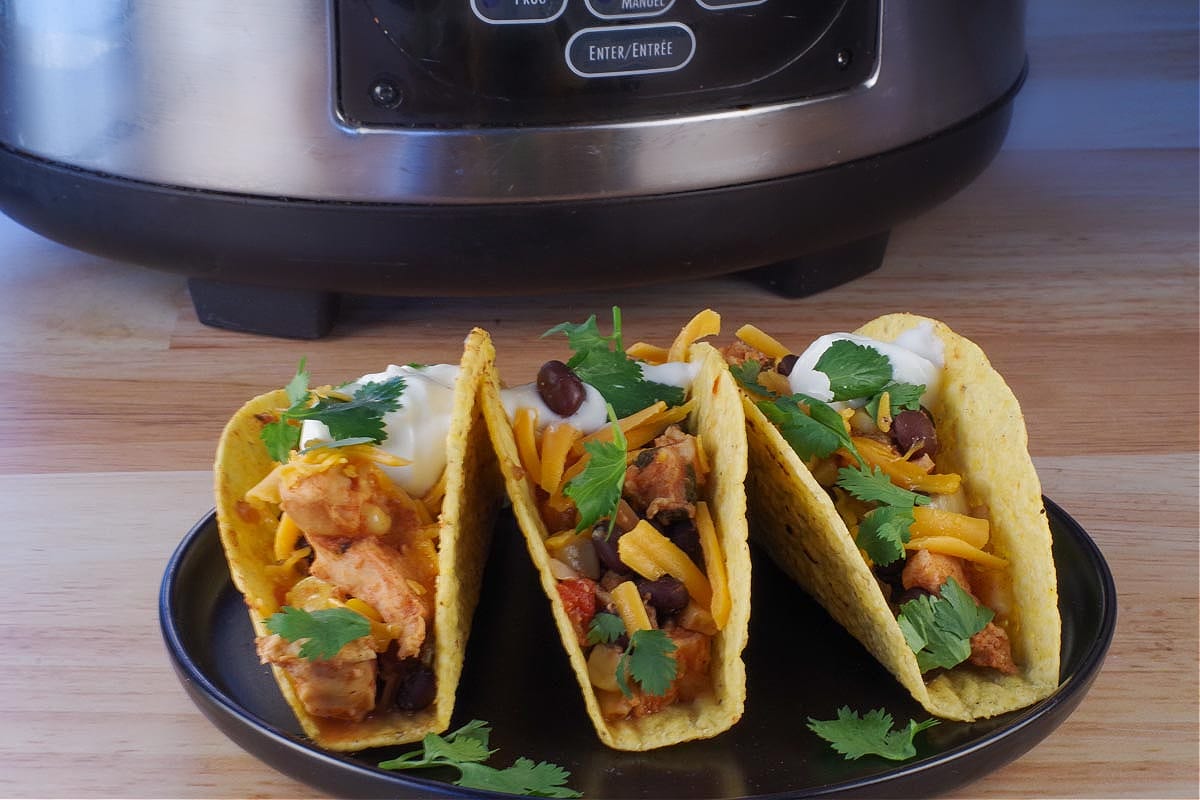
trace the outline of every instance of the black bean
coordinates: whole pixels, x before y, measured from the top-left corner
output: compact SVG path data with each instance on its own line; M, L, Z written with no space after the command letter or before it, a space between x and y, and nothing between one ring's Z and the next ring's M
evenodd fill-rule
M906 562L905 558L901 557L886 565L874 564L873 569L874 573L879 580L893 588L895 595L903 591L902 575Z
M686 607L689 597L688 593L682 582L669 575L665 575L655 580L637 579L636 584L639 594L648 600L658 613L660 620L663 616L676 613Z
M394 703L396 707L405 710L414 711L426 708L432 704L436 696L436 680L433 671L417 658L403 659L399 664L402 675L398 684Z
M576 412L585 400L586 391L582 382L574 372L563 361L551 360L542 365L537 376L537 391L548 407L557 414L564 417L570 416Z
M703 552L698 533L693 522L689 519L684 519L666 526L664 534L690 558L702 571L706 570Z
M938 450L938 441L935 427L930 417L922 410L904 410L894 416L891 425L891 436L901 452L906 452L915 445L920 444L921 448L913 456L928 455L932 457Z
M609 535L607 523L594 526L591 534L594 547L597 555L604 566L609 569L622 574L630 573L630 569L620 560L618 548L618 540L625 533L616 527Z
M778 373L785 376L789 376L793 370L795 365L798 360L798 355L789 353L778 360L775 368Z

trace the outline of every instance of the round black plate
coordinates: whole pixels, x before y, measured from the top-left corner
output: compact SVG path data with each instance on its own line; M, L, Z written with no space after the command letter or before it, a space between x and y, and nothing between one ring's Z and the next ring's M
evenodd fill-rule
M806 718L833 719L842 704L862 713L883 706L900 724L929 717L885 669L759 551L754 551L753 612L747 651L748 695L745 716L732 730L716 738L643 753L623 753L604 748L594 733L518 530L508 515L499 521L469 642L453 727L477 718L492 723L493 766L507 766L520 756L557 763L572 773L569 785L587 797L718 798L844 796L930 796L970 782L1019 756L1044 738L1075 709L1098 672L1116 628L1116 586L1104 558L1086 532L1058 506L1046 500L1058 573L1062 634L1062 686L1056 694L1029 708L977 723L944 722L917 736L917 757L901 764L870 756L847 762L805 727ZM266 667L257 664L250 623L242 599L231 582L211 512L188 533L168 564L159 599L163 635L182 684L206 716L238 744L283 773L331 794L360 797L467 796L453 784L455 773L390 773L373 766L413 747L386 748L349 755L324 752L306 741Z

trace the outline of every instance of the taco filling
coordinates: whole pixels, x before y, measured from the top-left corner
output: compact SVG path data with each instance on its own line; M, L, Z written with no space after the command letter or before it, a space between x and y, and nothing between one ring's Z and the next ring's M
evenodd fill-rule
M336 750L410 741L448 724L469 612L473 607L496 492L487 476L481 427L471 436L476 390L483 368L483 333L476 333L462 365L395 366L338 387L308 388L304 363L287 389L252 400L227 427L217 464L222 539L236 582L246 597L256 629L255 649L262 663L271 665L308 734ZM479 476L474 486L465 479L465 470ZM469 534L459 547L459 533Z
M329 426L318 418L302 419L296 444L285 460L245 495L247 500L278 508L280 516L274 543L278 560L276 596L282 609L267 620L268 633L255 641L261 661L286 669L301 702L312 716L359 721L377 709L422 710L436 698L431 621L438 574L438 528L446 439L458 366L438 365L420 368L391 366L383 373L368 375L337 389L313 391L292 416L306 415L324 403L328 420L351 413L348 407L369 394L377 399L382 436L378 443L334 439ZM289 639L288 617L314 619L313 612L343 608L364 618L366 632L345 644L330 658L307 659L300 653L303 637ZM270 425L296 426L286 413ZM311 633L312 623L298 632Z
M932 712L966 720L1025 705L1052 691L1057 672L1058 624L1048 533L1015 399L976 347L935 321L895 314L874 322L865 331L824 335L798 355L753 326L744 326L723 353L745 394L755 478L751 496L761 505L760 526L771 555L873 651ZM893 622L884 627L877 614L886 614Z
M551 360L542 366L535 382L496 392L505 431L511 431L511 444L497 443L500 451L515 450L515 510L529 512L521 522L536 560L544 560L543 583L552 585L565 641L589 696L588 705L605 726L635 722L702 699L715 700L713 664L730 656L714 643L730 625L733 602L727 572L727 555L713 506L718 496L704 430L696 425L699 401L691 391L702 369L702 359L688 359L688 345L701 334L700 322L687 327L670 350L638 345L630 349L646 358L634 359L621 346L619 312L614 308L614 335L600 336L593 317L581 325L561 325L549 333L565 333L576 354L566 363ZM724 371L712 348L710 370ZM734 561L741 564L744 534ZM722 667L718 685L725 685L727 667ZM733 406L737 410L736 391L729 382ZM669 742L647 744L643 736L635 749ZM744 624L740 608L733 627Z
M745 390L761 398L759 408L775 424L803 458L810 473L827 492L925 669L951 668L964 661L1012 675L1017 671L1007 630L1011 596L1008 561L990 553L987 508L970 507L961 475L938 468L938 428L930 407L936 404L943 358L941 344L927 324L906 332L897 342L883 342L852 334L829 334L818 339L800 355L793 354L750 325L738 332L741 341L724 350ZM944 642L931 642L923 631L937 615L935 608L949 608L951 602L960 602L963 625Z

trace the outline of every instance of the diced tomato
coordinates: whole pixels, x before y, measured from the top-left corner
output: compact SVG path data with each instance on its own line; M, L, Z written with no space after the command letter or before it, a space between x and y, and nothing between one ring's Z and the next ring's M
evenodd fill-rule
M578 639L581 644L586 642L587 633L596 610L596 583L588 578L579 577L560 580L557 584L557 588Z

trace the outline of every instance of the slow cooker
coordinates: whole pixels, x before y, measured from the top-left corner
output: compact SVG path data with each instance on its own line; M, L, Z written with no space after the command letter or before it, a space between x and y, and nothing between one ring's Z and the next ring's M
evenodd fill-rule
M288 336L320 336L330 327L339 292L426 296L521 294L652 283L744 272L788 296L801 296L851 279L879 266L891 227L943 200L975 178L1000 148L1025 70L1024 3L1005 0L305 0L0 0L0 209L24 226L72 247L186 275L198 315L208 324Z

